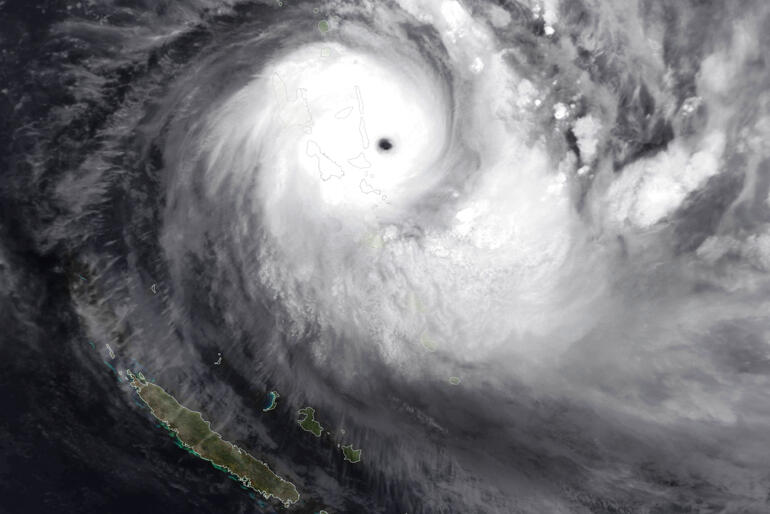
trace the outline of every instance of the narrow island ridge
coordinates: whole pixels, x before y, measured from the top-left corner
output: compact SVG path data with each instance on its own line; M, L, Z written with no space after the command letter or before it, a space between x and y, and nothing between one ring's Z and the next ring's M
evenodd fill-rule
M236 477L247 487L252 489L267 498L275 497L287 507L300 500L300 496L295 486L272 472L266 464L258 460L240 448L222 439L221 435L211 429L209 422L203 419L202 415L183 406L171 395L159 386L148 382L141 373L133 374L130 370L126 370L126 374L135 390L157 419L166 425L173 431L184 446L197 456L212 463L215 467L222 468Z

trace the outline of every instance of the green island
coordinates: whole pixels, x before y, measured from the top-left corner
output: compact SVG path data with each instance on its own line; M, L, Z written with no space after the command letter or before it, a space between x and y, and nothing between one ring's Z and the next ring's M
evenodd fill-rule
M268 402L267 406L262 409L263 412L267 412L275 409L277 404L277 400L280 396L277 391L270 391L268 394Z
M322 435L323 428L318 421L315 420L315 410L311 407L306 407L297 411L303 418L296 420L302 429L311 433L318 437Z
M358 463L361 459L361 455L362 449L354 450L352 444L349 445L346 445L341 447L343 454L345 460L352 463Z
M159 386L148 382L141 373L133 374L130 370L126 370L126 374L140 397L159 421L170 430L174 432L182 446L195 455L210 462L214 467L234 475L242 484L267 498L274 497L282 502L287 507L300 500L300 496L295 486L272 472L266 464L256 459L240 448L222 439L221 435L212 430L209 422L203 419L202 415L183 406L171 395Z

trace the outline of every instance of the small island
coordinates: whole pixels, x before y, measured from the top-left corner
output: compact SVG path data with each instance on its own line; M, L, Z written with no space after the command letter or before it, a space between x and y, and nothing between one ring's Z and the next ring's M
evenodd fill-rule
M352 444L346 445L341 447L343 454L344 460L353 463L358 463L361 459L361 454L362 450L360 449L354 450Z
M277 405L277 400L280 396L277 391L270 391L268 394L268 400L266 406L262 410L263 412L267 412L275 409Z
M322 434L323 428L318 421L315 420L315 410L311 407L305 407L297 412L303 417L297 420L298 423L302 429L309 432L319 438Z
M245 486L252 489L267 498L275 497L287 507L300 500L300 496L295 486L272 472L266 464L256 459L240 448L222 439L221 435L212 430L209 422L203 419L202 415L179 404L176 399L159 386L148 382L141 373L133 374L130 370L126 370L126 374L135 390L157 419L175 433L179 441L187 450L215 466L233 475Z

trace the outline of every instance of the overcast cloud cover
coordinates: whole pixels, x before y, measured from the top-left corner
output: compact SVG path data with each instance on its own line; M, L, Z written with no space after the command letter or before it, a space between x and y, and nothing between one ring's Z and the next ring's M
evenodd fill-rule
M8 441L37 445L24 427L44 427L58 418L46 406L56 380L67 404L83 394L136 428L149 423L121 375L139 366L185 405L203 412L217 431L264 459L309 501L335 512L767 512L770 507L770 283L770 75L768 69L770 3L755 1L578 0L341 2L91 1L28 12L19 2L1 2L3 63L0 246L0 300L7 393L15 396L19 377L38 374L12 411L25 421L4 427ZM72 428L54 436L67 458L99 473L79 445L99 444L120 457L151 468L157 449L138 456L128 448L154 435L112 431L87 436ZM312 404L333 441L310 440L295 426L295 409ZM353 468L340 464L334 440L363 448L363 460ZM265 390L279 390L280 406L269 419L259 411ZM84 413L61 406L60 425L78 427ZM186 484L171 464L158 473L159 484ZM202 513L231 490L189 500ZM52 492L51 506L77 500L70 493ZM232 501L233 512L255 509L246 497ZM19 454L7 467L26 466L32 456ZM120 491L135 478L112 476ZM158 505L172 501L157 483ZM116 370L107 384L105 362Z

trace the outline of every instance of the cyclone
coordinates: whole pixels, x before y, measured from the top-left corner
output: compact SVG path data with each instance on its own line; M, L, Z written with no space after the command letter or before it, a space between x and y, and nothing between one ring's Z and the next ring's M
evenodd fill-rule
M511 87L522 80L506 70L499 50L491 52L483 45L492 37L480 32L477 55L450 56L446 43L430 63L409 43L399 54L381 56L375 52L400 34L383 34L380 39L362 40L359 26L336 26L340 42L314 43L272 57L257 76L202 116L201 134L181 144L183 177L195 176L217 211L223 203L233 209L226 227L239 254L234 263L250 278L244 284L255 297L266 292L279 297L296 325L318 324L322 342L337 336L368 341L388 362L420 359L419 342L467 359L498 347L523 348L522 333L555 334L565 325L549 314L576 316L580 295L565 295L558 277L576 273L567 261L570 251L578 252L584 235L569 201L568 187L542 142L533 142L525 122L505 121L503 108L513 115ZM204 231L196 227L190 235L173 223L176 212L184 213L184 224L189 224L191 192L182 186L168 232L191 242ZM468 69L454 75L436 67L461 67L468 60ZM450 18L454 24L474 26L472 20ZM498 113L483 104L495 100ZM505 319L504 312L517 312L515 318Z
M765 58L770 7L762 3L579 0L331 2L189 0L163 3L92 1L41 9L0 1L9 21L2 28L4 141L0 266L7 396L28 399L6 405L22 422L2 429L18 448L42 447L37 437L56 441L57 460L100 483L118 484L115 499L139 489L168 512L586 512L765 512L768 505L768 434L770 215L770 91ZM220 437L250 451L298 489L302 501L283 504L215 484L226 476L164 448L127 378L140 371L210 423ZM80 505L85 512L128 509L104 493L78 493L54 477L46 497L24 494L36 482L10 483L6 497L31 512L44 505ZM295 413L308 405L321 426L315 439ZM24 468L45 455L15 449L8 461ZM347 442L363 450L360 463L342 459L340 450ZM133 463L135 477L119 474L107 461Z

